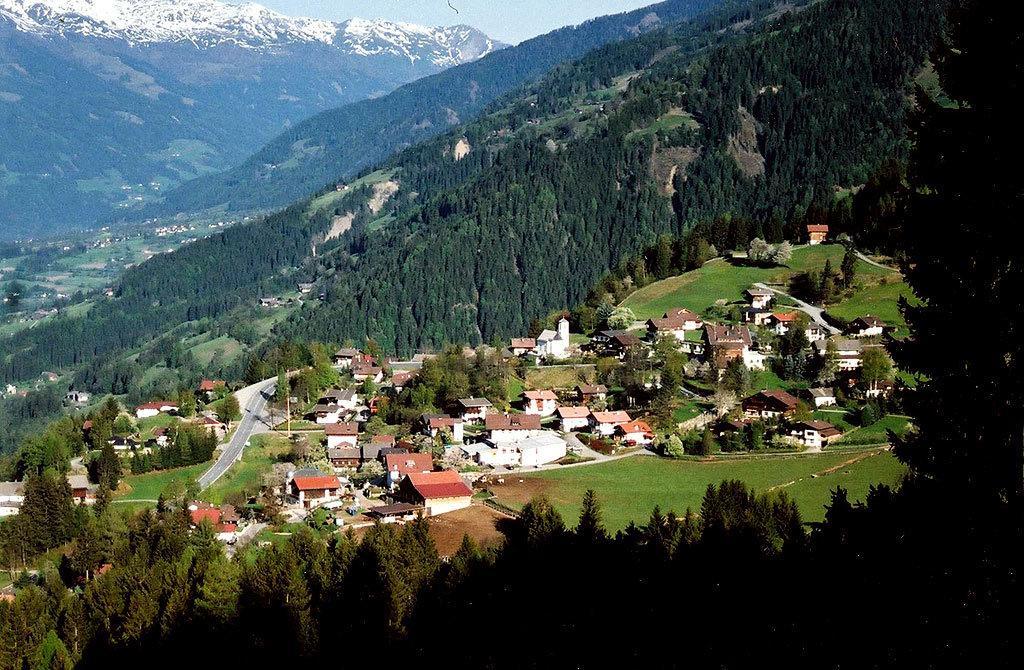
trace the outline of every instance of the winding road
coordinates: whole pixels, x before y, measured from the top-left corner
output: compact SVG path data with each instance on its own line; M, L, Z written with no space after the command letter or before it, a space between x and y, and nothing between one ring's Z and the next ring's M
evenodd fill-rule
M201 489L205 489L215 482L240 458L247 443L252 436L268 432L272 429L267 410L270 396L276 386L276 377L264 380L234 392L242 412L242 418L230 440L223 447L217 460L198 480Z
M793 301L799 310L809 315L814 322L828 332L833 335L840 333L839 329L833 326L826 321L823 316L824 309L798 299L782 291L773 288L763 283L757 282L755 286L772 292L776 294L787 298Z

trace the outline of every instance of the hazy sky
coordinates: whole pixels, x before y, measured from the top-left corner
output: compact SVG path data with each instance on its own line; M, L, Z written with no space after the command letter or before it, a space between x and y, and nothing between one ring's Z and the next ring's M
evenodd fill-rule
M500 40L515 43L566 25L575 24L597 16L625 11L653 4L659 0L450 0L459 13L449 8L449 0L255 0L259 3L285 14L339 20L357 16L368 19L380 18L431 25L469 24Z

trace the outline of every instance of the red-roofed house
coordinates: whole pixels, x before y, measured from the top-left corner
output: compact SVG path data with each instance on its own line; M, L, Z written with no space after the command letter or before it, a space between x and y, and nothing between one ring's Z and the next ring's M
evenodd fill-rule
M606 437L614 435L616 426L632 421L627 411L605 411L603 412L593 412L590 417L590 424L595 432Z
M531 391L524 391L522 395L525 413L543 416L549 416L555 413L557 406L557 396L552 390L533 390Z
M433 460L431 454L425 453L413 453L399 454L395 453L385 455L385 467L387 471L388 483L393 486L398 484L404 476L414 473L423 473L433 471Z
M428 516L434 516L471 506L472 490L455 470L446 470L440 472L410 473L401 482L399 492L400 497L413 504L423 505Z
M815 245L820 244L826 241L829 231L829 226L822 224L812 224L806 226L808 237L808 241L809 245Z
M354 422L342 422L344 423L328 424L325 427L325 432L328 449L346 446L355 447L358 442L358 424Z
M566 407L559 407L556 412L560 420L561 428L562 432L567 432L584 429L589 425L590 409L584 406L568 406Z
M489 433L490 442L514 441L532 436L542 430L540 416L535 414L491 414L487 415L484 426Z
M215 380L203 379L200 383L197 389L197 393L202 396L207 400L213 399L217 393L217 392L226 388L225 382L220 380Z
M763 390L743 400L742 407L745 415L752 418L769 419L774 419L792 414L799 408L799 400L788 392L781 390Z
M645 421L639 420L618 424L615 429L615 433L624 443L632 445L645 445L650 444L653 439L654 434L649 425Z
M806 446L813 448L820 448L827 445L830 440L841 436L841 431L832 425L824 421L813 420L798 422L791 426L791 436Z
M136 407L136 418L141 419L155 416L161 413L178 412L178 403L170 401L156 401L143 404Z
M512 338L510 349L514 356L523 356L532 352L536 347L537 343L535 338Z
M317 476L295 476L290 483L291 493L297 498L300 505L308 509L341 497L343 490L338 477L327 475L319 475Z
M217 533L233 533L237 530L240 519L234 507L226 504L218 507L205 502L196 501L189 504L189 509L192 527L198 527L204 521L208 521Z

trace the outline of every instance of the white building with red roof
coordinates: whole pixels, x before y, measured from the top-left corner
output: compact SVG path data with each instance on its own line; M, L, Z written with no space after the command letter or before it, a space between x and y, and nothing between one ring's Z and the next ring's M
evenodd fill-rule
M616 435L625 443L631 445L644 446L650 444L653 440L654 434L650 426L645 421L639 420L622 423L616 426L615 431Z
M167 401L154 401L137 406L135 412L136 418L141 419L156 416L162 413L178 412L178 406L177 402Z
M590 424L594 432L605 437L609 437L615 434L615 430L618 425L630 422L631 418L627 412L621 411L614 411L592 412L590 416Z
M423 506L427 516L435 516L471 506L472 490L455 470L446 470L438 472L410 473L401 481L399 488L399 497L410 503Z
M554 414L557 408L558 397L552 390L531 390L522 392L524 408L524 413L542 416L550 416Z
M589 425L591 411L588 407L582 406L564 406L557 409L556 413L560 420L560 427L563 432L568 432L586 429Z
M325 426L325 432L328 449L346 446L351 447L357 446L359 433L358 424L354 422L341 422L343 423L329 424Z
M294 475L289 484L290 493L297 499L300 506L309 509L330 501L339 499L343 493L343 488L337 476L321 474L305 474L300 472Z

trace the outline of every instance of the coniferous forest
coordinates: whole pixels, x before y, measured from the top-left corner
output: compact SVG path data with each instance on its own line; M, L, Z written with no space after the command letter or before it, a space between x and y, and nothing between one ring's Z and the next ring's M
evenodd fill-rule
M23 588L13 602L0 601L0 668L36 668L219 665L262 667L302 664L360 667L377 664L469 668L764 668L925 668L1006 667L1019 665L1021 503L1024 492L1022 320L1018 297L1024 276L1020 251L1005 243L1006 223L1021 219L1024 196L1015 163L1022 150L1016 110L1024 67L1021 30L1004 5L965 0L953 4L946 29L928 52L953 105L940 106L920 96L910 112L905 208L898 212L908 279L922 302L902 305L911 333L897 353L900 364L923 380L911 398L919 430L892 441L910 471L902 486L874 488L863 504L851 504L842 488L835 491L823 521L807 528L787 497L761 495L734 481L708 487L701 508L677 517L653 510L647 522L610 536L601 521L601 501L588 494L579 519L561 519L546 499L536 499L505 524L500 548L482 549L467 541L449 561L440 559L422 520L402 527L376 525L360 540L343 536L326 543L303 531L272 548L249 547L229 561L206 525L189 535L184 514L161 509L129 517L101 504L95 512L72 507L64 484L43 471L30 478L17 535L0 526L4 561L70 543L60 567ZM959 346L949 325L984 312L992 327L974 346Z

